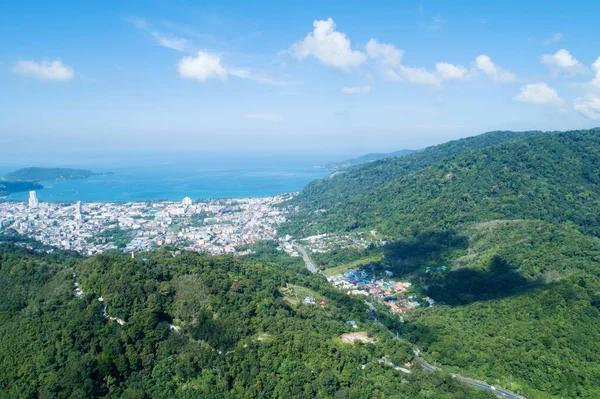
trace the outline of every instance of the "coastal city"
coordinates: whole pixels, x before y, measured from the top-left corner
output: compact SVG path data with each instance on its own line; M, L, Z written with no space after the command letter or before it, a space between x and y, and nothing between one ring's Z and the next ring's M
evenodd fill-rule
M111 202L65 203L39 201L35 191L30 191L28 202L0 202L0 231L14 230L19 234L36 240L45 245L76 251L84 255L102 254L108 251L119 251L134 254L164 246L169 246L213 255L226 254L246 255L252 253L246 246L260 241L279 240L279 249L294 257L303 257L309 271L318 272L317 268L310 260L310 254L325 253L334 249L355 248L364 249L371 245L383 245L385 241L380 240L376 232L351 234L324 234L302 238L297 242L289 236L278 237L277 226L285 221L288 209L278 205L292 198L294 194L288 194L259 198L223 199L195 202L189 196L180 201L156 201L115 203ZM363 295L389 308L391 312L400 314L417 307L434 305L434 300L423 296L420 303L415 295L407 294L412 283L397 281L392 276L392 272L387 270L376 274L372 265L361 268L348 269L337 275L326 275L327 280L335 287L352 295ZM315 304L314 298L307 297L304 302Z
M277 225L285 220L286 210L276 206L292 197L288 194L259 198L219 199L197 202L188 197L179 202L173 201L110 203L109 202L67 203L40 202L35 191L30 191L28 202L0 202L0 231L13 229L21 235L32 238L44 244L78 252L85 255L101 254L111 250L117 250L133 253L167 245L173 245L184 249L211 254L237 253L243 255L245 251L237 251L240 247L264 240L274 240L277 235Z

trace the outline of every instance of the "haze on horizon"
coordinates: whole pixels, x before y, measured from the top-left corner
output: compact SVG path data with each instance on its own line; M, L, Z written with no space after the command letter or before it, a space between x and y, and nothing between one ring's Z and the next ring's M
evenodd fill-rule
M372 152L386 152L404 148L415 149L492 130L566 130L600 126L600 50L588 45L597 35L598 1L581 1L577 7L561 2L467 2L459 6L440 1L386 2L366 5L362 2L305 2L293 4L270 1L253 4L247 2L199 4L183 1L86 2L82 3L33 1L28 3L6 2L0 5L0 33L5 39L0 49L0 153L6 159L34 159L39 156L102 154L205 152L330 155L335 159Z

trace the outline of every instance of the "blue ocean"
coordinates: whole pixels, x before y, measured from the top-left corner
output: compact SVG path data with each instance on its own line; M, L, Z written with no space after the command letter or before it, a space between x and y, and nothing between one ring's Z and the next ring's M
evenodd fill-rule
M22 167L28 166L84 168L99 173L111 172L114 174L96 176L80 180L40 182L45 187L36 193L41 201L57 202L64 201L79 201L90 202L97 201L114 202L156 200L180 200L187 196L195 200L221 198L260 197L283 193L300 191L311 181L322 178L332 172L315 166L330 160L316 157L250 157L220 156L207 154L201 155L166 156L158 154L142 158L106 159L71 162L58 162L46 161L41 164L0 164L0 176ZM16 193L9 196L8 200L26 200L29 193Z

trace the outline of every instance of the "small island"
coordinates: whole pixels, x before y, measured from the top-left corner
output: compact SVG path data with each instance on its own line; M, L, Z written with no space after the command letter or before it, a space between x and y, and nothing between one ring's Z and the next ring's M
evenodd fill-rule
M83 169L61 168L51 168L29 167L14 171L8 174L3 178L3 182L29 182L52 181L60 181L80 179L85 179L92 176L101 175L104 173L95 173L89 170Z

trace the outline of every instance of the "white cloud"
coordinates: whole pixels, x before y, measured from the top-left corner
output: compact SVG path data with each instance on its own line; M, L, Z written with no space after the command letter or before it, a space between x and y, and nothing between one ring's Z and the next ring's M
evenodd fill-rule
M508 71L502 68L495 65L492 61L490 57L486 55L479 55L475 61L475 68L481 71L492 80L497 83L505 83L512 82L516 79L515 75Z
M521 91L519 95L514 98L517 101L543 105L544 104L562 104L563 100L559 96L555 90L544 83L537 83L533 84L528 84L521 87Z
M254 120L273 122L278 122L284 120L281 116L273 114L264 114L260 113L258 114L248 114L244 115L244 118Z
M405 51L397 49L393 44L388 44L380 43L375 39L371 39L365 47L368 55L371 59L375 59L383 66L391 68L395 68L399 66Z
M376 60L380 72L383 77L388 80L397 81L401 80L396 71L400 67L402 58L404 54L404 51L398 49L392 44L379 43L376 39L371 39L366 46L366 50L369 58Z
M436 64L436 70L439 77L442 81L449 80L462 80L466 78L468 74L468 70L464 67L460 66L456 66L449 63L441 62Z
M19 61L11 69L12 72L23 76L37 78L41 80L66 81L72 80L74 77L74 71L72 67L64 64L59 59L51 62L47 61L43 61L39 63L34 61Z
M235 77L248 79L257 83L262 84L277 86L285 86L297 84L296 82L281 80L273 78L259 74L243 69L228 69L228 74Z
M563 37L562 33L555 33L550 37L544 40L543 43L547 45L561 41L563 38Z
M591 94L575 99L574 104L574 109L590 119L600 120L600 96Z
M379 43L376 39L371 39L366 46L366 50L369 57L377 62L379 70L383 78L393 81L404 81L415 84L427 84L441 88L444 81L453 80L462 80L468 78L468 71L465 67L443 62L436 63L436 69L433 73L421 67L409 67L402 64L403 51L398 49L392 44Z
M592 68L595 73L595 76L591 82L592 85L598 88L600 88L600 57L598 57L594 63L593 62Z
M148 22L142 18L133 17L126 20L136 28L145 32L151 36L155 41L158 45L174 50L184 52L188 52L190 43L188 39L180 38L170 34L165 34L154 30L150 28Z
M290 53L301 60L311 56L315 58L325 65L336 69L345 70L355 67L363 63L366 59L365 54L356 50L352 50L350 41L343 32L334 31L336 26L332 18L325 20L315 20L313 23L314 28L313 32L308 33L304 40L293 44L290 49Z
M368 85L364 85L366 86L358 86L342 87L341 91L346 94L365 94L370 92L372 88Z
M576 59L565 49L560 49L554 54L546 54L542 56L542 63L548 66L555 74L559 72L564 72L572 74L585 71L584 66Z
M408 67L400 64L399 71L399 75L400 79L414 84L427 84L432 85L437 87L441 87L441 82L436 74L428 71L424 68L414 67Z
M200 51L195 57L187 56L181 59L178 66L179 73L182 78L193 79L204 82L210 79L215 79L223 81L227 80L228 72L226 68L221 63L219 56Z
M399 79L405 81L416 84L425 84L434 86L438 88L442 88L445 81L458 80L465 80L469 78L469 72L464 66L459 66L444 62L436 63L436 70L431 72L424 68L416 67L409 67L402 65L399 66L398 71L398 75Z
M226 81L230 75L238 78L247 79L262 84L282 86L292 84L291 82L287 82L256 74L245 69L235 68L229 68L222 64L220 57L217 55L201 51L195 56L187 56L181 59L178 65L178 70L181 78L192 79L204 82L213 79L222 81Z
M149 32L155 40L157 44L164 47L175 50L183 52L188 51L189 43L187 39L180 38L162 34L163 33L155 32Z

